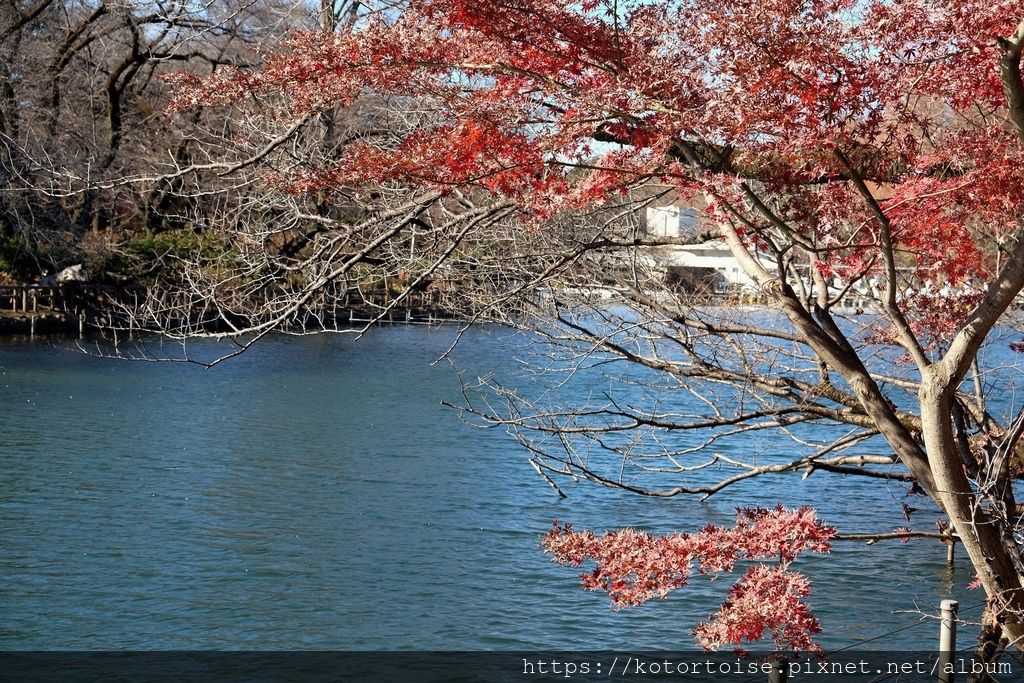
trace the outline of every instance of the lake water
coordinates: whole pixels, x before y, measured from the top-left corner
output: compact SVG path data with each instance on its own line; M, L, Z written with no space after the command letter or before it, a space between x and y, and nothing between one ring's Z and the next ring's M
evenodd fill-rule
M236 359L209 370L186 364L126 363L59 350L46 343L9 342L0 347L0 543L0 649L217 649L420 650L693 648L691 629L718 607L731 581L696 579L667 599L617 613L602 594L581 591L575 569L554 565L537 543L554 518L597 529L633 526L660 531L696 528L710 521L729 523L736 505L810 504L843 532L882 531L907 524L901 515L902 487L852 477L767 477L702 503L694 498L650 499L585 484L565 486L568 498L560 500L532 470L521 448L502 432L469 426L441 401L461 401L459 378L448 364L430 365L452 343L455 329L395 326L375 329L358 342L335 336L270 338ZM974 608L984 597L965 588L973 575L962 557L953 571L946 568L944 545L925 543L836 544L831 556L802 558L796 567L811 575L824 646L832 649L903 628L900 632L864 646L879 649L933 649L938 625L898 611L930 611L946 596ZM505 332L475 329L462 340L453 358L468 378L491 372L514 379L519 364ZM935 515L924 515L919 528L929 528Z

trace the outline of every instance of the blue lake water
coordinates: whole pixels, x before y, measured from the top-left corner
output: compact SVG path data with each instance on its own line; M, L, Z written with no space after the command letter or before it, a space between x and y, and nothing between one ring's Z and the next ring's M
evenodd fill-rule
M765 477L702 503L691 497L653 500L584 483L564 486L569 497L560 500L533 471L520 447L501 431L465 425L442 401L461 402L459 378L449 364L430 365L453 341L455 329L395 326L375 329L357 342L338 336L271 337L236 359L208 370L189 364L133 363L95 358L40 343L12 342L0 346L0 649L218 649L419 650L693 648L691 629L717 608L730 584L728 576L711 583L697 576L689 586L643 607L615 612L604 595L579 590L576 570L552 564L537 542L554 518L597 529L631 526L666 531L729 521L737 505L809 504L844 532L883 531L904 525L902 485L848 477ZM816 588L812 603L825 630L819 642L832 649L904 628L866 646L881 649L933 648L938 626L902 611L932 611L942 598L956 597L969 609L984 599L965 587L973 576L965 560L948 570L943 545L928 542L836 545L831 555L798 560ZM520 366L506 332L474 329L459 344L453 359L468 379L488 372L514 379ZM933 514L921 517L921 529L932 525Z

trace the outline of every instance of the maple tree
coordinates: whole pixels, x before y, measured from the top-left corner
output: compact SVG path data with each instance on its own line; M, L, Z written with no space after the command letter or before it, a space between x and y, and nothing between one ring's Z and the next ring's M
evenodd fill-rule
M805 576L789 570L790 563L803 551L827 553L836 530L817 521L812 509L787 510L780 506L773 510L759 508L738 510L735 528L723 529L710 525L694 534L655 536L630 529L598 535L558 525L542 539L542 546L562 563L576 566L591 558L597 565L593 572L582 576L584 587L590 590L605 590L617 607L638 605L687 584L694 560L699 563L699 574L712 575L732 571L739 560L775 560L777 565L752 564L730 590L728 598L719 611L694 631L698 642L708 649L760 640L767 632L780 650L821 652L811 637L822 629L802 598L811 593Z
M457 268L498 302L545 286L555 305L554 319L534 331L582 358L619 359L698 399L703 409L616 401L570 410L539 406L502 387L494 388L510 401L507 414L471 406L469 412L514 429L544 477L564 474L653 495L712 494L751 477L780 472L834 473L903 482L936 502L964 546L989 598L987 635L1018 646L1024 638L1024 576L1013 487L1024 413L992 414L985 391L1005 379L983 369L978 351L1001 328L1024 284L1024 85L1021 78L1024 26L1019 0L547 0L426 0L376 11L366 2L353 31L293 33L271 52L259 70L221 69L209 79L182 73L172 111L231 106L252 113L260 128L244 139L248 152L223 163L232 170L255 169L279 202L306 202L303 249L281 256L265 232L246 241L251 266L195 290L213 301L232 284L273 289L271 304L246 319L238 301L217 304L239 334L282 327L334 281L373 271L405 274L412 286ZM628 603L684 582L698 535L657 540L634 532L600 540L561 529L546 541L565 560L599 557L599 571L589 582ZM757 319L664 286L645 256L651 249L720 240L776 312ZM708 451L715 442L756 430L794 430L823 423L846 431L821 443L795 438L809 453L765 465ZM783 568L750 570L734 589L729 605L749 605L746 596L774 586L802 626L790 640L785 620L762 614L761 627L795 646L813 626L799 606L806 587ZM324 112L363 111L345 140L314 160L288 152L288 134ZM660 237L641 231L638 214L669 195L706 213L693 234ZM609 549L652 545L673 549L679 563L653 567L625 592ZM627 465L641 474L677 475L685 482L665 489L622 475ZM573 299L602 284L615 287L619 307L610 306ZM687 483L685 477L715 465L735 470L723 481ZM715 619L700 632L709 644L737 639ZM579 443L613 458L607 470L581 454ZM844 313L841 304L855 290L869 311ZM867 455L849 450L881 439L887 451ZM701 443L668 441L700 431L711 435Z

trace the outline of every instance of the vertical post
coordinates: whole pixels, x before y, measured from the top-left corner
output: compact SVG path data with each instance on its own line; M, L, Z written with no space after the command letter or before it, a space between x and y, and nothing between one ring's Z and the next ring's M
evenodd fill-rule
M953 659L956 648L956 620L959 601L947 599L941 601L941 615L940 638L938 668L938 680L942 683L954 683L955 677L953 665Z
M36 316L33 314L30 318L30 339L34 339L36 330Z
M947 565L951 567L954 565L955 553L955 541L951 538L947 545Z
M78 318L79 335L79 339L84 339L84 311L79 313Z

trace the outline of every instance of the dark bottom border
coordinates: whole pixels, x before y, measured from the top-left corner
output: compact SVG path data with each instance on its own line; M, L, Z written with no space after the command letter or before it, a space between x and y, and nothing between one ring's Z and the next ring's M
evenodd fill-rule
M299 651L263 652L202 651L194 652L51 652L0 652L0 681L24 683L49 682L73 683L170 682L239 683L246 682L352 682L400 681L404 683L578 681L704 681L720 683L752 683L770 680L774 655L762 652L740 657L731 653L675 652L311 652ZM790 683L827 681L872 682L892 681L902 683L936 680L941 669L935 652L875 651L846 651L820 659L804 657L783 662ZM951 660L956 681L966 683L971 671L988 670L997 682L1024 681L1024 665L1007 656L981 670L969 653L956 653Z

